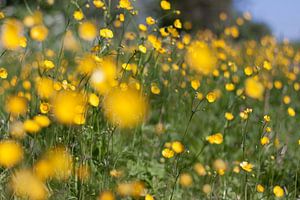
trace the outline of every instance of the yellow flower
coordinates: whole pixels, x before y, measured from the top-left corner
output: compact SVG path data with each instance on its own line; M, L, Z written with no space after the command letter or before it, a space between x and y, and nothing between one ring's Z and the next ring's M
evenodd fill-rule
M172 158L174 155L174 151L168 148L164 148L166 149L163 149L162 153L163 157L168 158Z
M101 8L105 6L104 2L100 0L94 0L93 3L96 8Z
M281 89L282 87L282 82L277 80L275 81L274 82L274 87L277 89Z
M200 86L201 85L199 80L194 79L194 80L191 81L191 87L195 90L197 90Z
M271 119L269 115L264 115L264 121L266 122L270 122Z
M263 98L264 92L264 86L255 78L247 78L245 82L245 91L246 95L247 95L252 98L261 100Z
M6 18L5 17L5 16L4 12L0 11L0 19Z
M226 169L227 171L227 166L226 162L225 162L221 159L216 159L213 163L213 168L216 170L218 174L222 176L223 174L224 176Z
M270 141L268 137L267 136L263 136L260 140L261 145L264 145L269 144Z
M48 103L43 102L45 103L41 103L39 108L40 108L41 113L43 114L47 114L50 110L50 104Z
M262 193L264 192L265 188L262 186L264 185L258 184L256 187L257 192Z
M234 115L232 113L228 112L226 112L225 115L225 119L229 121L232 121L234 119Z
M294 117L296 114L295 110L291 107L290 106L287 110L289 116Z
M53 62L49 60L44 60L43 64L44 64L45 69L49 70L47 69L53 69L55 67Z
M212 190L212 189L211 185L207 184L204 184L202 188L202 191L206 194L210 194Z
M100 30L100 36L104 38L109 38L110 39L114 37L114 35L112 31L113 30L111 30L107 28L104 28Z
M155 19L150 16L146 18L146 23L149 25L154 25L156 23Z
M187 173L182 173L184 174L181 174L179 178L179 182L182 187L190 187L192 185L193 181L192 177L191 175Z
M289 96L285 95L283 99L283 102L286 104L290 104L291 100L291 98Z
M14 166L20 162L23 158L23 151L21 145L12 140L3 140L1 141L0 142L0 165L4 167L9 168Z
M104 58L100 65L95 68L91 75L90 81L91 85L98 93L103 94L107 93L113 87L117 85L116 80L115 81L117 74L116 64L113 58Z
M84 14L83 13L81 10L78 10L74 12L73 15L74 19L78 20L79 21L83 19L84 18Z
M4 21L2 26L1 27L1 36L0 36L1 43L5 49L16 50L20 47L20 40L22 39L23 35L23 26L21 22L15 19L8 19Z
M147 52L147 48L143 45L139 45L139 47L138 47L140 52L141 52L145 54Z
M19 170L13 174L10 184L13 190L15 195L20 197L23 199L35 200L39 200L46 199L49 194L45 184L34 175L31 171L27 170Z
M95 94L93 93L89 95L89 104L95 107L97 107L98 106L100 101L98 96Z
M196 163L194 166L194 169L199 176L205 176L207 174L206 171L205 167L200 163Z
M40 78L42 79L38 79L36 85L36 89L39 96L43 99L47 99L51 97L54 93L54 83L52 79L48 78Z
M177 18L174 22L174 26L179 29L183 28L182 27L182 24L180 20L178 19Z
M160 88L156 85L158 84L152 83L151 86L151 91L152 93L157 95L160 94Z
M48 127L50 124L51 123L49 118L47 116L43 115L38 115L33 118L36 123L37 121L37 124L41 127Z
M240 163L240 167L247 172L251 172L254 166L253 164L246 162L248 161L244 161Z
M248 76L251 76L253 74L253 70L252 67L248 66L244 69L244 73Z
M214 92L209 92L206 96L207 101L210 103L216 102L215 101L217 97L216 93Z
M153 196L149 194L146 194L145 199L146 200L155 200Z
M97 34L97 29L95 25L91 22L90 21L86 21L79 25L78 32L79 36L83 39L89 41L91 41L95 39Z
M228 83L225 85L225 89L228 91L233 91L235 89L235 85L232 83Z
M171 144L172 149L175 153L179 153L178 154L183 152L185 148L184 147L184 146L181 142L177 141L172 142L172 146Z
M27 109L27 100L23 97L16 96L12 96L7 98L5 106L5 110L9 113L14 116L22 115L26 113Z
M7 70L4 68L0 68L0 78L2 79L6 79L8 75Z
M272 66L270 62L266 61L264 61L263 65L263 69L264 68L267 70L271 70L272 68Z
M63 147L59 147L51 149L50 149L46 154L44 159L48 162L52 171L50 174L52 176L58 180L64 180L68 179L71 175L73 170L73 159L69 152Z
M139 24L139 30L143 32L147 31L147 26L143 24Z
M86 104L86 100L84 96L80 93L75 92L71 91L62 91L52 98L52 100L53 112L55 117L60 123L67 124L83 124L85 121Z
M118 7L121 8L129 10L132 10L133 8L130 1L128 0L120 0L119 3Z
M170 2L169 2L166 0L162 0L160 4L161 8L164 10L170 10L171 9L171 5Z
M29 133L33 133L31 134L39 132L41 128L39 124L34 120L27 119L29 120L25 120L24 123L24 130Z
M185 59L190 68L195 71L202 74L207 75L211 74L217 66L217 60L213 53L213 52L208 46L206 43L199 41L194 41L187 49L186 56L185 54Z
M111 123L119 126L122 128L128 128L133 127L143 122L146 116L147 112L147 102L144 96L138 91L130 88L123 90L119 88L115 88L110 91L104 98L103 103L104 114Z
M32 39L37 41L40 42L44 41L47 37L48 35L48 31L47 27L46 27L43 25L37 25L33 27L32 27L30 31L30 36Z
M97 200L115 200L115 198L114 194L110 191L103 191L105 192L101 192Z
M277 185L273 188L273 192L276 197L280 198L284 196L284 190L282 189L283 188Z
M33 167L34 172L35 174L38 178L39 179L43 181L44 181L51 177L52 175L53 177L53 170L51 166L51 165L48 160L43 159L41 160L40 160L36 163L35 164Z
M223 141L223 135L221 133L217 133L206 137L206 140L211 144L221 144Z

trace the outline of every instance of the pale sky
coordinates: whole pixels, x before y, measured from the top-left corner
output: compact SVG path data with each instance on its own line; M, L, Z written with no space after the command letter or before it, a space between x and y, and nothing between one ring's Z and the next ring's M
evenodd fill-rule
M250 11L255 21L264 22L268 24L272 30L274 34L278 39L282 39L287 38L291 40L300 40L300 0L235 0L237 8L242 11Z

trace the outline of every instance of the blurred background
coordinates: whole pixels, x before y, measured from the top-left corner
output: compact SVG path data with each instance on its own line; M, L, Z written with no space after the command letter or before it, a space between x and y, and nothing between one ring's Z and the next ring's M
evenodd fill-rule
M176 8L182 11L180 18L186 21L191 21L195 30L208 28L212 30L216 33L223 31L225 26L229 26L235 23L239 16L241 16L246 13L251 15L252 20L246 22L240 30L240 35L238 39L258 39L267 34L274 34L280 42L287 39L295 43L300 41L300 0L172 0L172 4L174 4ZM0 4L1 8L6 8L10 6L22 7L24 10L24 4L32 5L36 4L41 5L45 5L42 9L64 9L73 2L83 5L91 1L85 0L4 0L0 0ZM160 0L136 0L134 1L140 8L140 19L142 23L146 16L160 16L164 14L159 5ZM174 19L166 17L162 23L166 25L170 24ZM220 13L226 14L226 20L220 22ZM47 6L50 2L54 6ZM111 1L116 4L117 0Z

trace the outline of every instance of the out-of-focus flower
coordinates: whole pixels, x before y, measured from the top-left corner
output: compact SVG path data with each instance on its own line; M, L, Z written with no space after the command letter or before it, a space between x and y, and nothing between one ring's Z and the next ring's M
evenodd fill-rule
M245 82L245 91L246 95L252 98L261 100L263 98L264 92L264 86L255 78L247 78Z
M97 29L95 25L93 25L95 24L89 21L86 21L79 25L78 32L80 37L85 40L90 41L94 40L97 34Z
M191 43L187 50L185 57L185 59L190 68L201 74L208 75L212 73L213 71L217 66L217 60L213 53L213 52L208 46L206 43L198 41L194 41L196 42Z
M12 140L4 140L0 141L0 165L4 167L9 168L14 166L20 162L23 158L23 152L22 148L20 144Z
M223 135L221 133L217 133L206 137L206 140L211 144L221 144L223 141Z
M23 97L15 96L11 96L7 98L5 106L5 110L9 113L14 116L22 115L26 113L27 109L27 100Z
M1 27L1 37L0 39L2 44L4 48L11 50L16 50L20 47L20 43L23 37L23 26L21 22L15 19L6 19Z
M138 91L134 89L129 88L125 90L119 88L115 88L106 95L105 96L103 102L103 106L105 115L110 122L123 128L128 128L133 127L143 122L146 116L147 112L147 101L145 97Z
M19 170L13 174L11 180L10 185L13 190L15 194L15 195L25 199L34 200L40 200L47 199L47 198L49 194L48 190L44 183L35 176L31 171L27 170Z
M79 125L85 123L86 101L87 101L83 94L77 92L69 91L62 91L55 95L52 99L53 112L55 117L60 123L67 124L77 124Z

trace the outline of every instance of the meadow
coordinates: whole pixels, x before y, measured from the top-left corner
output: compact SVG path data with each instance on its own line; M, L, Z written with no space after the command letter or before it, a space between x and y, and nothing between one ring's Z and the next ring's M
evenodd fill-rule
M195 30L191 22L181 20L181 13L170 0L155 1L155 7L162 12L162 16L143 16L134 0L55 1L51 0L30 3L25 0L22 4L2 8L0 12L0 193L0 199L57 200L86 199L109 200L130 199L161 200L243 199L248 200L295 199L300 198L299 163L300 138L299 134L300 50L287 40L278 41L271 35L255 40L239 40L240 31L251 19L250 13L244 13L231 20L226 13L219 13L219 24L223 31L217 34L209 30ZM172 20L168 25L161 23L169 16Z

